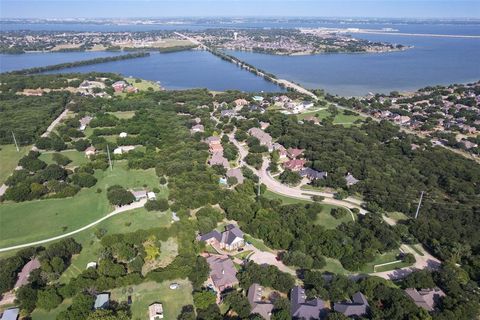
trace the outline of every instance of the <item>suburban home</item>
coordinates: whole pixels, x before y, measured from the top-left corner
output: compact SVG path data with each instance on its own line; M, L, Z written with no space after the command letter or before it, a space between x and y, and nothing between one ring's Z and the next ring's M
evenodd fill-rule
M348 173L346 177L345 176L346 184L347 186L351 186L356 184L360 181L354 177L351 173Z
M299 159L293 159L295 160L290 160L284 163L283 165L285 169L288 169L292 171L299 171L303 169L306 162L305 160Z
M192 126L191 130L190 130L192 134L196 133L197 132L204 132L204 126L200 124L199 124Z
M100 293L102 294L97 294L96 297L94 305L94 309L104 309L108 308L110 300L110 293Z
M86 116L84 117L79 120L80 124L79 130L82 131L84 131L89 123L90 123L93 118L89 116Z
M266 122L262 122L261 120L260 124L260 128L263 130L267 129L270 125L270 123Z
M237 115L237 112L234 110L222 110L220 114L221 117L233 117Z
M89 158L94 155L96 154L96 148L92 146L91 146L85 149L85 156Z
M124 81L118 81L113 84L112 85L113 88L115 92L123 92L123 91L127 86L126 82Z
M367 300L365 296L360 292L356 292L352 297L351 301L349 300L344 302L334 303L334 309L335 311L343 314L348 317L354 316L359 317L367 314L368 309L369 305Z
M409 288L405 289L405 292L410 299L418 306L430 312L434 310L437 303L439 302L440 298L445 296L445 294L440 288L436 287L437 288L426 289L422 289L419 291L414 288Z
M120 146L120 147L115 148L113 153L119 155L124 154L122 153L127 153L135 149L135 146Z
M291 291L291 317L297 319L320 319L326 315L326 311L325 302L318 298L306 301L307 297L303 288L299 286L295 286Z
M279 156L279 160L284 160L288 159L288 153L286 148L282 145L278 143L274 143L273 145L273 149L277 151L278 151Z
M223 148L221 144L221 138L217 136L210 136L212 137L208 137L205 141L209 146L209 150L211 154L212 153L223 152Z
M222 255L212 255L206 258L206 260L210 267L210 271L209 276L217 292L219 293L229 288L233 287L239 283L238 279L236 278L237 270L234 265L232 260L228 256Z
M147 199L150 200L156 200L156 196L154 192L147 192Z
M260 96L254 96L252 99L256 102L263 102L264 100L264 98Z
M256 283L254 283L249 287L247 296L251 309L251 314L257 314L261 315L264 319L269 320L271 317L272 311L274 307L273 303L272 303L263 296L263 287Z
M226 176L229 177L234 177L238 180L237 181L238 184L242 184L244 181L244 177L242 172L240 168L234 168L236 169L231 169L226 172Z
M222 166L227 169L229 168L229 164L227 159L224 157L223 156L223 152L217 152L213 153L209 161L208 162L210 166L218 165Z
M160 303L154 303L149 306L149 319L152 320L157 320L162 319L164 318L163 309L163 305Z
M289 148L287 149L288 157L293 160L294 159L301 158L301 155L302 157L304 151L303 149L293 148Z
M261 145L269 147L268 148L269 152L273 151L273 147L272 138L269 134L263 131L262 129L254 127L249 129L248 132L250 135L258 139L259 140Z
M304 177L312 181L315 180L320 179L324 179L326 178L328 174L327 172L323 172L317 171L309 167L302 169L299 173L301 177Z
M145 190L140 190L134 191L136 190L131 190L131 192L134 196L135 197L135 201L139 201L147 198L147 191Z
M0 318L0 320L15 320L19 319L19 315L20 309L18 308L9 308L11 309L6 309L3 313Z
M18 275L16 283L14 287L16 289L20 288L28 283L28 278L31 272L41 267L41 265L39 259L35 257L25 264L21 271Z
M213 245L219 245L221 249L224 249L228 251L232 251L244 246L245 245L244 234L239 228L232 224L230 224L225 227L225 231L221 233L219 231L215 230L203 235L196 238L200 241L204 241L208 244Z
M307 122L312 122L317 125L320 124L320 120L317 117L313 116L308 116L303 119L303 120Z
M238 99L234 101L234 103L236 107L236 109L240 109L245 106L249 104L249 102L247 100L243 99Z

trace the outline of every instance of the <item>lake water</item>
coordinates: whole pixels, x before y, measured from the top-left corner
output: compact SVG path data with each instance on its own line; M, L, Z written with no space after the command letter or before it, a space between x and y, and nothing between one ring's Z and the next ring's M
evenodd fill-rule
M297 82L309 88L321 88L332 93L349 96L366 94L370 92L410 91L429 85L471 82L480 79L480 39L419 37L387 35L366 35L359 34L355 36L375 41L382 41L414 46L414 48L401 52L374 54L326 54L311 56L277 56L244 52L228 52L253 65L276 75L279 77ZM122 74L161 82L164 87L171 89L182 89L196 87L206 87L213 90L237 89L245 91L279 91L278 87L215 57L206 52L190 51L165 54L153 54L147 58L105 63L62 70L61 72L81 72L98 71L117 72ZM374 29L393 28L406 33L419 33L473 35L480 35L480 24L437 24L343 23L312 23L307 21L283 23L264 22L223 25L218 27L250 28L255 27L352 27ZM29 67L81 60L115 54L106 52L76 53L45 53L21 55L0 55L0 72ZM1 30L31 29L36 30L113 31L127 30L138 31L184 29L201 29L215 27L211 25L150 25L124 26L118 25L56 24L45 25L35 24L3 24Z
M50 73L91 72L113 72L154 81L159 81L164 88L171 89L206 88L219 91L234 89L250 92L257 92L261 91L272 92L283 91L280 87L241 69L232 64L222 60L205 51L185 51L172 53L153 53L148 57L90 65L64 69L50 72ZM112 55L112 53L100 52L77 52L75 53L38 53L15 55L0 55L0 72L8 71L38 66L89 59Z

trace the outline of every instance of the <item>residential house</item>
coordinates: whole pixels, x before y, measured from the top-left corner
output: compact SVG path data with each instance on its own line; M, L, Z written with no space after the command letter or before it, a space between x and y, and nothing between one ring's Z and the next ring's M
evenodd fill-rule
M249 104L249 102L247 100L243 99L238 99L234 101L235 106L235 110L238 111L239 111L245 106Z
M92 146L91 146L85 149L85 156L89 158L94 155L96 154L96 148Z
M80 131L84 131L88 125L93 119L93 118L89 116L84 116L86 117L82 117L79 121L80 125L79 129Z
M307 122L313 122L313 123L318 125L319 123L320 125L320 121L317 117L313 116L308 116L303 119L303 120Z
M231 288L238 284L239 282L236 276L237 270L234 265L232 260L228 256L222 255L210 255L206 260L210 267L210 271L209 276L214 286L216 291L219 293L226 289Z
M205 141L209 146L209 149L211 153L223 152L223 148L221 144L221 138L217 136L210 136L212 137L208 137Z
M352 297L352 301L348 300L343 302L334 303L334 309L335 311L343 314L348 317L354 316L359 317L367 314L368 309L369 305L367 300L365 296L360 292L356 292Z
M135 146L120 146L120 147L115 148L113 153L119 155L124 154L122 153L127 153L135 149Z
M0 320L15 320L19 319L20 308L12 308L4 310L4 311L0 318Z
M233 117L237 115L237 112L234 110L222 110L220 114L221 117Z
M192 134L196 133L197 132L204 132L204 126L202 124L199 124L192 126L191 130L190 130Z
M162 303L154 303L150 305L148 309L149 311L149 319L152 320L157 320L162 319L164 318L163 307Z
M229 167L229 163L227 159L223 156L223 148L221 152L214 152L208 162L210 166L218 165L222 166L226 169L230 168Z
M249 287L247 296L251 309L251 314L258 314L267 320L271 318L272 311L274 307L272 303L263 296L263 287L256 283L254 283Z
M41 267L41 265L39 259L35 257L25 264L21 271L18 275L16 283L14 287L16 289L20 288L28 283L28 278L31 272Z
M345 176L346 184L347 186L351 186L356 184L360 181L354 177L351 173L349 173Z
M437 287L436 288L426 289L422 289L419 291L414 288L409 288L405 289L405 292L410 299L418 306L430 312L434 310L437 303L439 302L440 298L445 296L445 293Z
M237 181L238 184L242 184L244 181L244 177L242 172L240 168L234 168L236 169L231 169L226 172L226 176L229 177L234 177L238 180Z
M272 138L269 134L263 131L262 129L253 127L255 128L249 128L248 132L250 135L258 139L259 140L261 145L267 146L269 152L273 151L273 147Z
M295 319L319 319L323 318L326 314L326 309L325 302L318 298L307 300L306 301L307 297L303 288L299 286L295 286L291 291L291 317Z
M91 268L96 269L98 265L97 262L92 261L92 262L87 263L86 268L87 269Z
M278 143L274 143L273 145L273 149L278 151L280 161L288 159L288 153L286 148L282 145Z
M131 190L131 192L134 196L135 197L135 201L139 201L147 198L147 191L145 190L136 190L138 191Z
M156 196L154 192L147 192L147 199L150 200L156 200Z
M108 308L110 300L110 293L100 293L102 294L97 294L96 297L94 305L94 309L104 309Z
M267 129L270 125L270 123L266 122L262 122L261 120L260 124L260 128L263 130Z
M288 157L291 159L297 159L302 158L303 153L304 151L303 149L293 148L289 148L287 149Z
M285 169L288 169L292 171L299 171L303 169L306 162L305 160L299 159L293 159L295 160L290 160L284 163L283 165Z
M225 227L225 231L221 233L216 230L214 230L204 235L197 237L197 240L204 241L208 244L213 245L218 245L222 249L229 251L237 250L245 245L244 234L239 228L232 224L230 224Z
M129 135L125 132L121 132L119 135L120 138L125 138Z
M256 102L263 102L264 100L264 98L260 96L254 96L252 99Z
M302 169L299 173L301 177L305 177L311 181L319 179L324 179L326 178L328 174L327 172L323 172L317 171L309 167Z
M123 91L127 86L126 82L124 81L118 81L113 84L112 85L113 88L115 92L123 92Z

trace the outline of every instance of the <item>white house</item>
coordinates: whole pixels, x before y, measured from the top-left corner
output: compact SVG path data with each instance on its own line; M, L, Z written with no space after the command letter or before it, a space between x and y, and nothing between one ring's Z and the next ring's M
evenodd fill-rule
M119 135L120 138L126 138L128 134L125 132L121 132Z
M150 200L156 200L156 196L154 192L148 192L147 195L147 199Z
M113 154L119 154L119 155L124 153L128 153L130 151L135 149L135 146L122 146L115 148Z
M149 306L149 319L152 320L157 320L162 319L164 318L163 309L163 305L160 303L154 303Z

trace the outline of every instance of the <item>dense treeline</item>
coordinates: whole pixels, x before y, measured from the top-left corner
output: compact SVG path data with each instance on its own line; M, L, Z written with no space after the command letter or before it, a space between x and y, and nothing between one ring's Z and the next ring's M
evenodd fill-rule
M150 55L148 52L140 52L128 54L109 57L96 58L92 59L78 61L58 64L41 67L36 67L14 71L8 72L8 74L19 75L30 75L45 72L59 70L69 68L102 63L117 61L132 59L146 57Z

